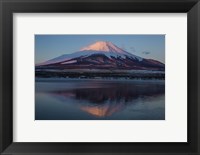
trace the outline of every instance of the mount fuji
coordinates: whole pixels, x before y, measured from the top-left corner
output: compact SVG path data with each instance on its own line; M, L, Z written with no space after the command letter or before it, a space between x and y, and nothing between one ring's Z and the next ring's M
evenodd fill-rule
M78 51L71 54L65 54L60 56L36 65L36 69L51 69L55 70L76 69L94 69L101 70L99 69L108 70L143 70L160 71L164 71L165 69L165 64L162 63L156 60L150 59L146 59L132 54L118 47L112 43L103 41L99 41L92 44L90 45L82 48Z

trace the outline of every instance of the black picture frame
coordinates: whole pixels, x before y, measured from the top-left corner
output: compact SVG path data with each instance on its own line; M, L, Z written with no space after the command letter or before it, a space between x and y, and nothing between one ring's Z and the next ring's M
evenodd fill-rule
M200 63L197 61L200 60L200 40L199 42L200 34L200 4L199 0L83 0L85 1L77 0L0 0L0 79L0 150L1 154L58 154L118 154L122 155L127 154L143 155L144 154L172 154L176 155L181 154L185 155L200 154L200 100L199 94L200 83L198 79L200 76ZM188 46L187 52L188 56L188 62L187 66L188 72L187 78L188 98L188 142L186 143L139 143L58 143L35 143L31 142L27 143L17 142L13 142L13 72L13 13L49 13L49 12L53 13L74 12L87 12L91 13L98 12L126 13L130 12L161 13L187 13L187 21L188 27L187 31L188 39L187 38Z

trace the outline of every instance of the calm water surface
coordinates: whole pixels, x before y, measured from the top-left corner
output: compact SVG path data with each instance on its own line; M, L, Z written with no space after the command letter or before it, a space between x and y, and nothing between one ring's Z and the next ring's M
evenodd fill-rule
M99 79L91 80L53 79L36 79L35 96L35 119L38 120L165 120L165 82L160 80L155 81L137 80L103 80Z

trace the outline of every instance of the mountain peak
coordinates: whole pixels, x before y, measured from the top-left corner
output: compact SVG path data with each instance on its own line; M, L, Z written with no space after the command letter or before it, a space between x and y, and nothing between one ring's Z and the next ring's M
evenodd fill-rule
M83 51L87 51L85 50L90 51L92 50L93 51L99 51L110 52L121 53L125 53L125 51L115 45L111 42L105 41L97 41L99 42L95 42L95 43L85 47L80 50Z

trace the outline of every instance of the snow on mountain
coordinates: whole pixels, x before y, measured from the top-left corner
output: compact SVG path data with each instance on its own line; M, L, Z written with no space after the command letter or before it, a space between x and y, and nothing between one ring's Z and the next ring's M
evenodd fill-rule
M139 59L137 60L142 61L142 58L134 55L130 53L129 53L113 44L114 43L102 41L99 41L95 43L86 47L82 48L81 51L91 51L95 52L95 51L99 53L102 53L111 58L112 57L116 57L114 58L120 57L125 58L126 56L130 57L134 59Z
M76 63L78 61L76 60L72 60L68 61L61 64L69 64Z
M113 44L114 43L102 41L99 41L95 43L83 48L82 47L80 51L70 54L65 54L55 58L47 61L43 63L37 64L36 66L44 65L53 64L61 62L62 64L66 64L63 62L76 58L84 58L95 54L102 54L106 56L111 59L114 58L122 58L124 59L128 57L129 58L134 59L142 62L143 58L139 57L127 52Z
M86 47L82 48L81 51L99 51L110 52L124 54L128 53L126 52L120 48L114 45L113 43L109 42L101 41L99 41L95 43Z

